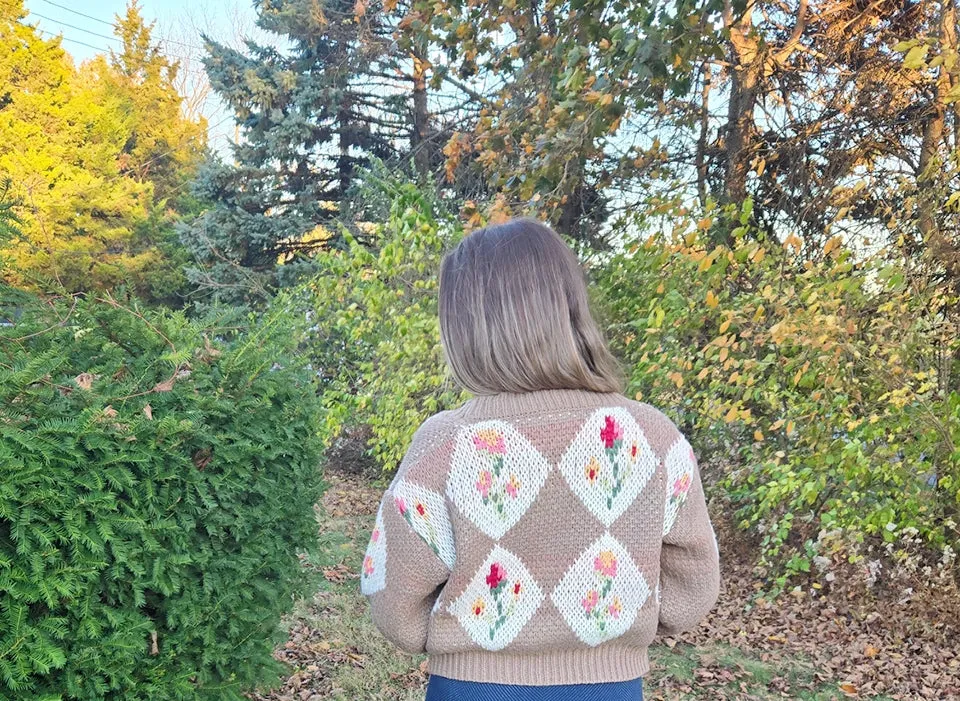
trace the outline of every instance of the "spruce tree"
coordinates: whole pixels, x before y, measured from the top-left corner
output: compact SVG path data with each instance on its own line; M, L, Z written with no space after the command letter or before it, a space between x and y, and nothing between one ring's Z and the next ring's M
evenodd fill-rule
M279 287L315 269L310 255L319 248L342 246L341 230L334 220L345 220L345 209L358 169L371 159L396 160L409 136L408 118L393 104L403 92L403 84L389 73L392 49L383 13L351 0L263 0L258 3L258 27L276 35L278 48L248 41L246 51L239 51L207 38L208 56L205 61L212 87L236 114L239 138L233 147L234 163L211 162L200 171L195 194L209 202L209 209L181 233L199 263L189 273L194 283L220 300L254 305Z

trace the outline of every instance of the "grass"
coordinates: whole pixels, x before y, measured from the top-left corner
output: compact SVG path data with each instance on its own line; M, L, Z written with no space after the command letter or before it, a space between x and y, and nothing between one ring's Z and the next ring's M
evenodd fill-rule
M394 649L375 629L353 573L358 572L373 522L373 515L320 515L321 529L318 551L309 558L307 565L323 575L314 598L299 602L288 622L290 641L280 654L292 667L284 688L253 697L264 701L289 698L330 699L337 701L423 701L425 656L412 656ZM805 701L823 701L848 697L837 684L820 683L813 664L801 657L776 655L720 644L696 647L678 643L672 647L657 645L650 649L652 671L645 681L645 699L799 699ZM309 680L309 688L316 696L289 695L291 690L301 691L305 675Z

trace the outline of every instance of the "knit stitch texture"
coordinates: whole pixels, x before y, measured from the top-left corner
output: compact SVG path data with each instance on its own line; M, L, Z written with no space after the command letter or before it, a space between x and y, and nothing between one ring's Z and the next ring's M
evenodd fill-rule
M429 672L453 679L521 685L582 684L636 679L649 671L647 650L656 635L675 634L695 626L715 603L719 588L718 551L693 450L675 425L657 409L618 395L572 390L547 390L522 394L503 394L473 398L459 409L437 414L422 424L381 502L362 567L361 590L369 599L374 623L387 638L406 651L429 653Z

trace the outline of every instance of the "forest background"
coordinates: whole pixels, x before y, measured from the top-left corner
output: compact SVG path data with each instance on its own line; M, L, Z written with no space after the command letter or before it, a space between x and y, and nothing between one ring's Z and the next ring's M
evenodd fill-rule
M443 252L477 227L525 214L547 220L575 247L591 279L598 316L626 372L628 394L662 407L691 437L704 464L714 510L742 540L761 597L836 587L839 578L899 592L923 588L955 595L960 539L960 305L960 50L955 0L685 0L544 2L257 0L254 25L228 39L208 29L163 35L135 2L118 16L96 16L47 0L0 0L0 394L0 698L227 698L275 674L276 625L309 575L322 473L352 459L368 480L388 478L421 420L466 398L444 369L436 319L436 270ZM70 41L91 57L74 62Z

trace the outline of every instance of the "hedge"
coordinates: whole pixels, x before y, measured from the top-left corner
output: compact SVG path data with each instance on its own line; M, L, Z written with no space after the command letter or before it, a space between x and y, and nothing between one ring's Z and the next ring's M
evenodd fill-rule
M278 622L304 581L297 554L316 538L313 506L320 495L321 413L314 374L297 361L292 319L279 306L260 322L220 318L192 321L180 313L148 311L110 299L30 303L16 324L0 330L0 699L170 699L240 699L242 691L276 673L271 653L278 638Z

